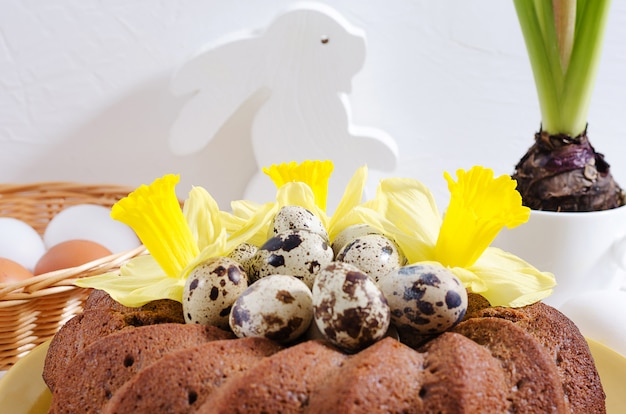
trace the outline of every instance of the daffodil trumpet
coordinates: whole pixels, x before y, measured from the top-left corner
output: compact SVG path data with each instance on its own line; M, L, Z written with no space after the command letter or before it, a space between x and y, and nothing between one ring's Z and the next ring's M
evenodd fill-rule
M222 219L222 215L214 199L202 187L195 187L191 190L182 210L175 191L175 186L179 180L179 176L170 174L157 179L149 186L143 185L113 206L111 216L133 228L149 253L132 259L121 267L119 274L115 272L79 279L75 282L78 286L95 288L105 290L112 298L126 306L136 307L157 299L171 299L181 302L185 281L190 271L200 263L209 258L226 254L242 240L236 237L228 237Z

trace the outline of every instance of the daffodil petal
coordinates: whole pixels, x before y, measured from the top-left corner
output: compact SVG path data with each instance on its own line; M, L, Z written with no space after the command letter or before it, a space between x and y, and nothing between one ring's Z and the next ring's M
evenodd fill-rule
M467 269L477 277L482 285L478 293L469 285L469 289L484 296L493 306L519 307L531 304L541 300L549 296L556 285L555 276L547 272L542 272L520 258L514 255L497 248L488 247L474 265ZM468 280L460 274L463 283L476 282L475 280Z
M327 226L330 239L333 240L337 234L347 226L341 223L341 220L348 216L355 207L362 203L363 193L367 178L367 173L368 171L366 166L361 166L353 175L345 189L341 199L333 215L329 220L328 227Z
M381 181L377 191L377 199L382 201L378 208L384 211L385 215L393 219L402 232L413 233L425 241L434 245L441 225L441 216L431 193L426 186L417 180L404 178L389 178Z
M477 274L468 269L459 267L452 268L448 268L452 273L458 277L466 288L471 292L483 295L488 291L489 287Z
M375 210L364 205L361 205L354 208L349 215L345 217L341 222L347 226L354 225L366 224L376 229L387 237L396 242L410 263L432 260L434 249L434 245L419 238L413 233L407 233L401 230L396 224L396 220L391 221L386 216Z
M375 199L368 201L357 207L342 221L342 227L352 224L365 223L379 230L397 242L410 263L431 260L433 256L433 251L441 223L441 218L432 194L422 183L414 179L390 178L381 181L378 187Z
M132 259L121 268L119 272L111 272L95 276L77 279L74 283L79 287L105 290L115 300L125 306L134 307L141 306L151 301L159 299L169 299L181 302L185 280L167 276L152 256L143 255Z
M230 203L232 214L233 216L242 220L248 220L253 217L260 206L260 204L256 202L248 200L235 200Z
M226 256L236 246L228 247L230 246L227 241L227 237L225 232L223 232L220 237L216 238L212 244L208 245L201 251L199 255L194 258L183 271L184 278L186 279L191 271L200 264L204 263L212 258Z
M179 180L179 176L170 174L155 180L150 186L142 185L126 197L116 203L111 209L111 217L128 225L134 230L144 245L168 276L176 277L190 260L197 255L199 251L196 242L183 214L175 192L175 186Z
M223 226L229 234L237 231L248 223L254 215L254 211L246 211L245 214L249 214L249 216L245 218L239 215L242 212L240 211L236 214L231 213L223 211L220 211L219 213ZM258 209L259 204L255 204L255 210Z
M230 229L229 242L234 248L237 244L245 242L258 246L261 246L267 239L269 223L272 221L273 216L277 213L278 209L277 203L266 203L262 205L259 205L251 218L241 225L235 228Z
M310 210L317 210L315 203L315 195L312 189L306 184L302 182L289 182L280 187L277 191L276 201L280 207L291 205L296 205L301 206Z
M203 187L193 187L189 194L188 199L184 202L183 215L184 215L190 230L194 238L197 242L198 249L201 250L214 241L222 230L222 223L219 208L217 203Z

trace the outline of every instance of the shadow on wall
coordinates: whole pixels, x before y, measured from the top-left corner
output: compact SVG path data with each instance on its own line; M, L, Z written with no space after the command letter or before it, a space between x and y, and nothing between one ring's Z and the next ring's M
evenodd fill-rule
M54 142L60 142L38 161L36 174L51 171L55 179L78 180L82 181L97 177L100 182L122 183L136 186L149 183L166 173L180 174L181 182L177 189L179 198L186 199L192 184L202 186L214 197L222 209L228 209L230 200L244 198L260 202L273 201L276 194L274 185L259 168L288 161L333 160L334 170L329 185L328 203L331 210L338 204L349 180L357 169L365 164L371 169L388 172L395 170L398 156L397 143L387 133L376 128L352 124L349 99L353 77L364 65L366 53L365 34L332 9L319 4L289 10L279 16L264 30L253 35L236 36L203 51L186 62L172 78L165 76L143 84L76 130Z
M21 175L24 181L75 181L87 183L118 184L137 186L150 183L156 178L168 173L179 174L181 179L177 187L178 198L186 199L191 186L203 186L214 197L222 209L227 209L231 200L243 198L245 186L258 169L251 147L250 127L254 114L262 103L262 98L253 96L242 105L245 110L237 111L221 128L210 143L200 151L186 156L173 155L168 143L169 131L186 97L176 98L169 93L170 78L164 77L143 84L64 137L55 140L56 144L47 150L45 154L25 169Z

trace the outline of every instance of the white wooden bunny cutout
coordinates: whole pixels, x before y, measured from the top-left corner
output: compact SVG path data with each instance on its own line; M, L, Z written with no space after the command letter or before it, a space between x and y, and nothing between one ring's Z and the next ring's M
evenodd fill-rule
M384 171L395 170L397 158L397 146L394 140L383 131L373 128L350 125L350 106L346 95L351 89L351 79L361 68L365 60L365 38L362 32L347 22L339 13L325 5L308 3L297 5L276 18L264 31L246 35L236 35L197 55L183 66L173 79L173 91L177 94L193 94L182 110L171 131L170 147L177 155L187 155L199 151L208 144L226 121L252 99L259 101L250 127L253 151L259 173L248 183L245 198L259 201L269 201L276 192L270 180L259 169L277 163L310 159L332 160L335 165L329 189L329 209L334 208L350 177L359 166L367 164L369 168Z

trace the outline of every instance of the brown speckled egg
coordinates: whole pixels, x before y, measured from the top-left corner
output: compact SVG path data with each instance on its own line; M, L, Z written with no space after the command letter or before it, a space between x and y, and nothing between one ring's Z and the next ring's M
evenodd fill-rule
M359 268L371 277L377 282L387 274L399 268L405 264L405 258L395 243L385 236L378 234L369 234L354 239L346 244L336 256L336 260L352 264Z
M234 303L230 313L229 323L232 330L238 337L265 337L281 343L287 343L293 341L307 331L312 319L312 298L310 290L302 281L292 276L284 275L272 275L264 278L251 285Z
M183 310L186 323L213 325L222 328L228 328L228 320L232 304L248 286L248 278L242 266L231 258L223 257L217 257L199 265L190 272L183 290Z
M309 210L301 206L292 205L282 207L274 217L268 231L268 239L288 230L293 230L302 229L311 231L320 235L328 241L328 234L321 220Z
M259 249L256 245L250 243L244 242L235 247L232 252L227 256L242 265L242 266L248 275L250 272L250 264L251 260Z
M332 242L332 247L335 257L339 252L346 244L359 237L364 236L370 234L381 234L381 232L371 226L367 224L359 224L353 225L347 227L338 233Z
M427 335L444 332L452 327L462 320L467 309L468 301L466 289L458 278L443 266L432 264L415 264L403 267L387 275L379 284L389 303L393 323L400 327L406 326L411 328L420 334Z
M299 278L310 288L317 273L333 260L333 254L329 244L323 237L316 233L301 229L299 230L287 230L270 239L260 247L250 264L250 280L255 281L267 276L274 274L290 275Z
M322 269L316 278L313 287L313 300L314 320L321 333L334 344L347 351L358 351L383 338L387 332L390 322L390 309L383 294L376 284L370 277L353 265L341 262L334 262Z

